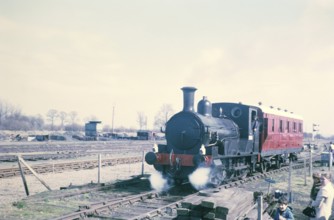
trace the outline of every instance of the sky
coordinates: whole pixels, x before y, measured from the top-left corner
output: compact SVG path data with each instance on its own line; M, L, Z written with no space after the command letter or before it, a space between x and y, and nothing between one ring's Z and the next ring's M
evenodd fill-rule
M334 1L330 0L208 0L100 0L96 1L80 0L59 0L55 1L43 0L0 0L0 99L20 108L24 114L32 116L39 114L45 117L48 110L53 109L67 112L76 111L83 124L87 118L94 116L102 121L103 125L111 125L114 108L114 126L139 127L137 112L142 112L147 116L149 128L153 127L154 117L165 104L171 105L175 112L181 111L183 106L182 86L192 86L198 89L195 94L195 104L205 95L212 102L238 102L255 105L260 101L265 105L286 109L304 117L304 131L311 132L313 123L319 124L320 133L324 135L334 135L334 127L332 115L334 107L333 91L334 71Z

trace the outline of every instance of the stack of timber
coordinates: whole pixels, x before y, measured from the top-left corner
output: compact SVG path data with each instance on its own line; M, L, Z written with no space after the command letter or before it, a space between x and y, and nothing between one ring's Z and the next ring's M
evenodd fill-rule
M188 220L213 219L232 220L257 219L257 207L256 202L254 198L253 192L247 191L243 189L237 188L232 188L228 189L215 189L200 191L198 195L185 200L181 204L181 208L177 208L177 220ZM263 220L272 219L265 213L262 218Z

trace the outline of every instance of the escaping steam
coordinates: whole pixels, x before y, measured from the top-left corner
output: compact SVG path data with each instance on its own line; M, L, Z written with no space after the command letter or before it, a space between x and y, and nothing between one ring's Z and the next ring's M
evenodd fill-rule
M189 180L193 187L198 190L203 189L206 187L209 182L210 174L210 168L205 168L201 167L201 168L196 169L193 173L189 175Z
M168 188L167 179L164 179L161 173L157 172L153 172L149 178L151 185L152 188L159 192L166 191Z

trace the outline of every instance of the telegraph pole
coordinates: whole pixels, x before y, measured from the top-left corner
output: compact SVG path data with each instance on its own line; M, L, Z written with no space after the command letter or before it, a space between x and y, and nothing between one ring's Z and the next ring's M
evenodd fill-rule
M112 134L113 136L114 130L114 116L115 106L113 106L112 117L112 132L111 130Z

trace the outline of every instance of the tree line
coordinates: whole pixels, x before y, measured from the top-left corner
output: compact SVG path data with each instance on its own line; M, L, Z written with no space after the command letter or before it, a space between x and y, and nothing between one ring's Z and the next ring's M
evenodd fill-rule
M84 131L84 125L79 123L79 117L77 112L73 111L67 112L54 109L48 110L45 115L45 119L41 114L34 116L28 116L22 113L22 111L20 108L0 99L0 130L21 130L25 131L38 130L65 131ZM154 130L158 130L165 125L168 120L174 113L172 106L168 104L164 104L155 116L153 126ZM139 111L137 114L137 120L138 126L140 130L148 129L147 120L148 122L145 112ZM132 128L127 128L120 126L114 129L109 125L104 125L103 131L120 130L126 131L129 130L137 130ZM86 122L99 119L97 117L92 115L84 119Z
M43 116L39 114L35 116L28 116L23 114L20 108L13 105L0 99L0 130L20 130L29 131L36 130L67 131L84 131L84 124L78 124L79 118L78 113L75 111L65 112L54 109L50 109L45 115L46 117L46 121ZM164 104L157 113L154 118L153 125L154 130L158 131L162 127L164 127L166 123L174 113L173 107L169 104ZM148 129L147 119L147 115L141 111L137 111L137 121L139 130L144 130ZM113 128L109 125L104 125L103 131L107 132L114 131L132 131L137 129L131 128L127 128L123 126L118 126L117 128ZM320 134L316 134L314 138L319 139L334 139L334 136L329 137L325 137ZM90 116L84 119L86 122L99 119L95 116ZM312 133L304 132L304 139L312 139Z

